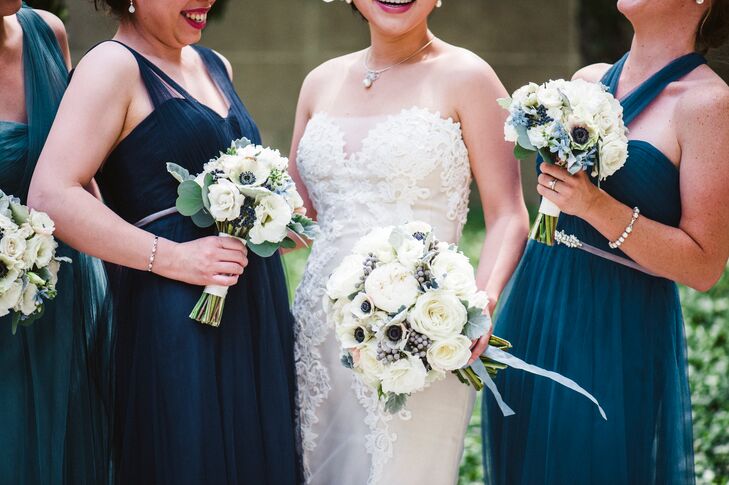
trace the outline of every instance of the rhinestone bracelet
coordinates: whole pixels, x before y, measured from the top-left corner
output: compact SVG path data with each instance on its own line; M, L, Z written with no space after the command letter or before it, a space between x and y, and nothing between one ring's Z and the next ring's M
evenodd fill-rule
M155 260L158 247L158 240L159 240L158 236L155 236L154 238L151 255L150 254L147 270L148 272L152 272L154 263Z
M634 207L632 217L630 222L620 237L616 241L608 243L611 249L618 249L622 245L632 232L635 223L638 219L640 215L640 211L638 207Z

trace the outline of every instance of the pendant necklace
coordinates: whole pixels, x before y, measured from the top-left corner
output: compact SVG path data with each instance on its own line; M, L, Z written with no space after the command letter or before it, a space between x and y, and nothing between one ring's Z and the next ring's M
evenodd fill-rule
M435 37L434 37L420 48L409 56L398 62L382 69L377 70L371 69L368 65L368 60L371 50L371 46L367 52L364 59L364 65L366 72L365 78L363 80L363 84L366 89L371 88L374 83L383 73L408 61L423 51L435 41Z

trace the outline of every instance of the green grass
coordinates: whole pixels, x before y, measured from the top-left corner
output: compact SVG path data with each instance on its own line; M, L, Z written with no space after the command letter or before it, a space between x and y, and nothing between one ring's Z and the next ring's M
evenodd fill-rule
M709 293L701 293L682 287L681 292L689 352L689 366L694 422L694 447L696 455L696 467L697 485L729 485L729 266L721 280ZM479 396L466 438L464 457L461 465L459 485L473 485L483 483L483 475L481 451L481 397ZM485 233L481 206L474 206L471 211L460 245L476 266ZM309 250L300 250L286 255L284 259L290 291L292 295L303 271Z

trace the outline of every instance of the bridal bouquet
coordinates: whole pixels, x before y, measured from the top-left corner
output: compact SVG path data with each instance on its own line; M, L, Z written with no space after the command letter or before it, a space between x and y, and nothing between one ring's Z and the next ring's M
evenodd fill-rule
M591 176L598 178L598 183L618 171L626 163L628 145L627 130L624 124L622 106L603 85L578 79L573 81L557 80L538 85L531 83L516 90L510 98L500 99L499 104L510 112L505 125L505 140L515 143L515 156L519 159L525 159L537 151L545 161L564 167L573 175L581 171L590 171ZM531 234L532 238L549 245L553 244L556 225L560 211L552 202L544 198L540 207L538 219Z
M287 172L288 160L276 150L253 144L246 139L234 140L226 152L205 164L203 171L194 177L181 166L171 163L167 164L168 172L180 182L176 207L182 215L191 217L196 225L203 228L215 225L220 236L237 238L243 241L252 252L262 257L269 257L282 247L291 249L297 245L291 236L305 242L304 238L313 239L316 233L316 224L298 211L304 206L293 181ZM189 316L196 321L217 327L221 322L227 288L219 286L208 286Z
M56 285L61 262L71 262L70 259L56 256L56 249L58 245L53 236L55 228L53 221L44 213L36 211L20 204L19 199L0 192L0 317L12 313L12 332L16 332L18 325L29 325L43 314L45 301L54 299L56 295Z
M462 382L480 390L485 386L491 390L505 415L514 413L503 401L491 378L498 370L513 367L550 378L584 395L597 404L593 397L569 379L525 363L505 352L510 343L492 335L489 347L470 367L472 341L485 335L492 324L487 310L488 298L484 292L478 291L471 262L455 246L436 239L430 226L422 222L413 222L401 226L376 228L357 242L352 251L334 271L327 282L324 306L329 321L333 323L343 352L342 363L355 372L370 386L376 389L388 412L395 413L402 409L409 395L423 390L452 371Z

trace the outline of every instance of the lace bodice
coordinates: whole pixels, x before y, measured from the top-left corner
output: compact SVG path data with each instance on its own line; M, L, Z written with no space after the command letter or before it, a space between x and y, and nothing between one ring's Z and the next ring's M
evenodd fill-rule
M297 291L294 308L297 325L296 359L299 382L299 416L305 452L314 449L326 423L319 423L317 408L326 400L332 388L330 373L335 371L322 362L334 350L320 348L326 339L330 345L333 330L327 326L321 304L327 277L360 237L374 227L420 220L430 223L441 241L458 242L467 216L471 177L469 157L459 123L430 110L414 107L386 117L339 118L323 113L312 116L301 139L297 155L298 169L317 213L321 234L314 244L302 282ZM356 382L352 382L361 404L367 409L367 424L370 430L366 447L372 458L372 471L369 482L376 483L379 469L392 453L392 443L396 437L386 429L389 416L382 415L377 408L377 399Z

